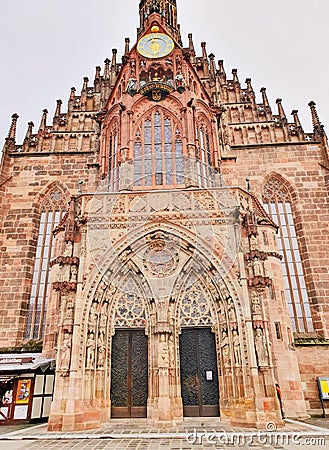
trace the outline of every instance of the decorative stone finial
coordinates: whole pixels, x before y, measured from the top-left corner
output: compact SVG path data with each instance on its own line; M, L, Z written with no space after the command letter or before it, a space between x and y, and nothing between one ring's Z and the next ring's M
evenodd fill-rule
M316 103L313 101L312 101L308 104L311 110L312 121L314 134L315 134L315 137L319 137L323 136L324 132L323 127L319 119L318 114L316 108Z
M57 117L61 114L61 110L62 100L59 99L55 102L57 102L55 114L55 117Z
M235 83L239 83L239 80L237 74L237 69L232 69L233 80Z
M39 131L44 131L47 125L47 120L48 110L46 109L44 109L43 112L39 128Z
M17 113L15 113L12 115L12 119L10 127L8 134L7 139L11 139L11 140L15 141L16 137L16 132L17 122L19 117Z
M207 60L206 42L201 42L202 54L202 58L205 60Z
M286 117L282 104L282 99L277 99L276 102L278 106L278 111L280 118L286 121Z
M82 91L86 91L87 90L89 78L88 77L84 77L83 80L83 84Z
M215 56L212 52L209 56L210 64L210 74L213 76L215 76L216 72L215 57Z
M71 87L70 98L70 100L74 100L75 96L76 89L75 87Z
M105 80L109 79L110 73L110 61L107 57L104 62L105 65L104 70L104 78Z
M260 90L260 91L262 95L263 102L264 108L268 108L270 107L268 99L266 92L266 88L264 87L263 86Z
M291 115L293 116L295 125L297 129L298 129L302 131L302 126L299 119L298 114L298 110L292 110Z
M111 68L112 70L116 70L116 61L117 49L112 49L112 55Z
M23 143L23 149L24 151L28 151L32 134L33 126L34 128L34 124L31 120L29 123L28 121L28 127Z
M126 55L128 54L130 49L129 48L130 40L129 38L125 38L125 55Z
M192 33L189 33L188 35L189 45L189 49L192 54L195 54L195 50L193 41L193 37Z

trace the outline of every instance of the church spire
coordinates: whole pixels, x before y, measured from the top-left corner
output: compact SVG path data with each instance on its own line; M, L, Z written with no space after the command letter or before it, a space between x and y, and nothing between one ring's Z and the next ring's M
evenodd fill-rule
M140 0L139 8L140 20L140 27L138 30L138 38L150 25L151 27L153 21L156 20L163 25L166 29L169 35L173 38L180 43L181 41L180 32L180 28L177 22L177 11L176 0Z

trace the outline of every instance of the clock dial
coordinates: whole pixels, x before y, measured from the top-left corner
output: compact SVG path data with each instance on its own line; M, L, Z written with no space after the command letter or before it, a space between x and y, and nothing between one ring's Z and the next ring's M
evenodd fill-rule
M172 39L168 36L164 34L160 33L152 33L147 35L140 39L137 46L137 50L139 54L147 58L152 59L157 59L166 56L171 53L174 48L174 43Z

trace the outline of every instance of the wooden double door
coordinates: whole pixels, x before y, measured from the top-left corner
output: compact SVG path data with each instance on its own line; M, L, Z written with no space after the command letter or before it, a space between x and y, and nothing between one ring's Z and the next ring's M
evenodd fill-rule
M183 403L183 410L184 416L198 417L207 416L219 416L219 392L217 362L216 351L215 337L210 328L183 328L179 340L180 351L181 387Z
M146 417L147 413L148 381L148 340L144 329L139 329L123 330L117 329L112 340L111 389L111 414L112 418L135 418Z
M215 337L210 328L183 328L179 338L180 360L181 386L184 416L219 416L219 391L216 350ZM112 340L111 389L111 418L138 418L147 416L148 380L148 340L144 329L117 329Z

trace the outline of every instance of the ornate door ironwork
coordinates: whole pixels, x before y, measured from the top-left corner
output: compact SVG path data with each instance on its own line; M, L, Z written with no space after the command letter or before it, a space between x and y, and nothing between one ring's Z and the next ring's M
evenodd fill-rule
M215 337L210 328L183 328L180 337L180 352L181 382L184 416L190 416L194 417L203 416L219 416L219 393L217 363Z
M148 340L144 330L117 330L112 340L112 356L111 389L112 411L112 418L146 417L147 413L148 381Z

